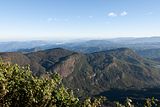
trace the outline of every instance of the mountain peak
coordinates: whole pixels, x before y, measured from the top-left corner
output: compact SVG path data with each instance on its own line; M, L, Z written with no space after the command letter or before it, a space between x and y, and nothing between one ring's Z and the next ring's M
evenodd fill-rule
M153 66L149 66L145 63L151 63L146 61L138 55L132 50L128 48L121 48L98 52L85 54L80 53L76 53L72 51L61 48L56 48L52 49L46 50L24 54L20 54L22 55L17 54L9 55L4 53L0 55L3 58L7 58L5 56L8 58L11 58L13 63L22 64L22 65L27 63L31 65L31 69L35 75L42 75L46 73L47 72L56 72L60 73L63 78L63 81L66 86L73 89L80 89L81 92L77 92L79 93L83 92L81 93L97 94L104 91L114 88L122 89L135 88L135 89L151 87L158 86L160 85L160 73L157 71L160 69L158 69Z

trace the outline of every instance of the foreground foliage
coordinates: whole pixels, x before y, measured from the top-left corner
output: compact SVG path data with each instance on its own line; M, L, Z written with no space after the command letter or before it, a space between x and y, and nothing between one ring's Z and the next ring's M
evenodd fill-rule
M105 99L104 97L101 97L97 99L93 99L89 98L86 99L81 101L79 98L75 97L72 90L65 88L61 82L61 77L57 74L47 74L41 77L39 77L33 76L28 66L24 67L21 67L16 64L12 64L0 62L0 107L100 107L102 103ZM139 106L135 102L133 103L131 99L127 98L124 104L122 104L118 102L111 102L109 103L115 107L160 107L160 101L156 99L153 98L149 99L149 98L145 101L143 105Z
M150 98L147 98L143 104L138 104L138 106L136 102L136 104L133 103L131 99L127 98L125 102L125 104L122 104L118 102L116 102L116 107L160 107L160 101L159 100L154 98L154 97Z
M60 76L58 74L46 75L42 77L37 77L33 76L29 68L30 67L21 67L15 64L14 65L7 63L0 62L0 107L96 107L100 106L104 98L102 98L91 100L91 98L89 98L83 101L84 102L80 101L77 97L75 97L72 90L67 89L62 85Z

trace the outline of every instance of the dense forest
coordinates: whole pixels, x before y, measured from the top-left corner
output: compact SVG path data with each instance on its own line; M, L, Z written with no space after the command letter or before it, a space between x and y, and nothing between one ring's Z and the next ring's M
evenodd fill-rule
M81 99L75 96L73 91L67 88L65 88L61 81L61 79L60 75L56 73L52 74L48 73L40 77L34 76L31 71L29 67L30 66L22 67L16 64L5 63L1 61L0 64L0 107L101 107L99 106L108 107L132 107L140 105L146 107L160 107L159 100L153 98L151 99L147 99L142 103L144 104L139 104L136 102L133 103L131 99L127 98L124 102L125 103L121 104L117 101L112 102L108 101L105 97L93 98L91 98Z
M82 101L76 97L74 96L73 91L66 88L65 88L61 82L61 77L57 74L47 74L41 77L37 77L33 76L29 68L30 67L21 67L16 64L14 65L7 63L0 62L0 107L95 107L100 106L101 102L105 100L104 99L103 97L96 99L87 98Z

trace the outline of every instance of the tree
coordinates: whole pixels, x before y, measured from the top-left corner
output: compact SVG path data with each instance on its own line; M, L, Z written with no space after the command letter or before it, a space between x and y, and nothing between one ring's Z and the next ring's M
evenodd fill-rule
M132 100L128 98L127 98L125 102L125 106L128 107L133 107L135 106L131 104L132 102Z
M0 107L96 107L100 106L102 101L105 98L96 99L92 101L88 99L87 98L84 102L80 101L77 97L74 96L72 89L71 91L63 86L60 76L57 73L53 74L46 74L45 76L39 77L33 76L31 71L30 70L29 66L23 67L21 67L16 64L12 64L1 62L0 63Z
M155 99L153 96L150 100L150 98L147 98L145 102L144 107L160 107L159 100Z

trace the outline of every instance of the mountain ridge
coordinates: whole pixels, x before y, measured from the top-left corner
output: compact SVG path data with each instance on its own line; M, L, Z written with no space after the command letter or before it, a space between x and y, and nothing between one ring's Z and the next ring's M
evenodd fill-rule
M65 49L60 48L56 48L54 49L45 50L43 51L33 52L25 54L13 52L11 53L0 53L0 57L1 56L3 60L10 59L11 62L23 65L29 64L31 67L31 69L35 75L39 75L39 76L44 74L47 72L57 72L62 76L64 84L68 87L74 90L77 90L77 94L82 97L84 94L93 95L99 94L113 88L122 89L133 89L150 88L160 86L160 71L157 67L156 69L151 62L143 58L137 54L132 50L128 48L121 48L104 51L97 52L85 54L72 51Z

